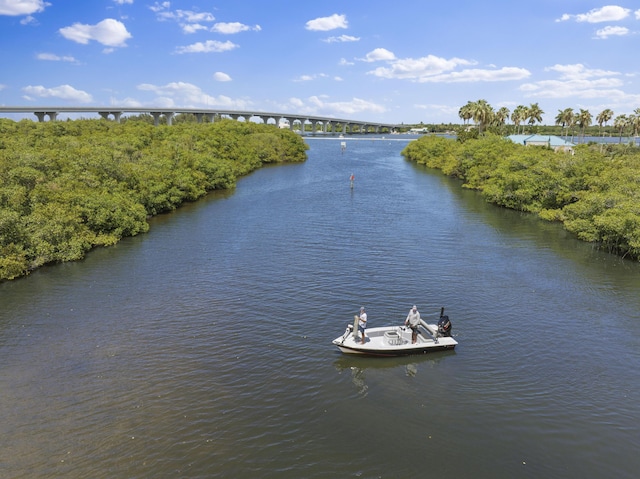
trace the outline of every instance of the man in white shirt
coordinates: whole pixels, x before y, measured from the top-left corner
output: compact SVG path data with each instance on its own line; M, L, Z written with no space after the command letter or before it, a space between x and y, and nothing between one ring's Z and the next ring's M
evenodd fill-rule
M418 327L420 323L420 314L415 304L412 308L409 312L407 317L405 321L405 325L410 327L412 331L412 344L416 344L418 332Z
M360 310L358 326L358 330L361 334L362 342L363 345L365 342L365 331L367 324L367 315L364 307L361 307Z

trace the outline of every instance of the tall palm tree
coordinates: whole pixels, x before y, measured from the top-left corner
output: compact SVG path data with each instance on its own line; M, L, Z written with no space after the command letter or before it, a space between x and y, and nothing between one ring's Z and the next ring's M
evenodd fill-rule
M501 107L498 111L495 112L494 117L494 122L493 122L495 126L500 127L504 126L506 122L509 118L510 113L509 109L505 107Z
M629 120L626 115L622 114L617 116L616 116L614 120L614 127L619 133L619 143L621 143L621 140L623 132L628 126L629 124Z
M511 119L516 127L516 134L520 134L520 123L526 119L526 112L527 108L522 105L518 105L514 110L511 115Z
M478 126L479 133L482 133L483 129L486 125L490 124L493 118L494 114L493 109L487 101L483 99L477 101L472 103L472 117L474 121Z
M603 123L606 127L606 123L613 117L613 112L612 110L607 108L601 112L596 116L596 122L598 123L600 130L601 136L603 136L602 131L602 127Z
M629 122L628 124L631 129L633 133L634 139L634 146L637 142L636 139L640 130L640 109L637 109L633 111L636 114L629 115Z
M538 103L532 103L527 110L527 117L529 125L533 126L536 122L541 123L542 121L542 116L545 112L539 107Z
M561 125L565 130L565 141L567 137L567 130L571 128L574 124L574 114L572 108L566 108L563 110L558 110L558 114L555 119L555 125Z
M588 110L584 109L580 109L580 112L576 116L576 124L581 128L583 141L584 142L585 131L587 127L591 125L592 119L592 114Z
M467 124L469 120L473 117L472 110L472 103L470 100L467 104L460 108L458 114L461 119L462 119L464 124Z

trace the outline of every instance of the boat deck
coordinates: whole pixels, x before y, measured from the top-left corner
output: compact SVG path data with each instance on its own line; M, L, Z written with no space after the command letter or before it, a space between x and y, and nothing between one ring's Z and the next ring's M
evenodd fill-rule
M334 340L333 343L344 353L386 356L393 356L415 354L421 354L432 351L454 349L457 343L452 337L446 336L434 338L425 330L421 328L416 344L411 343L411 329L401 326L371 328L366 330L365 343L361 343L360 333L349 333ZM433 331L437 331L437 325L429 325Z

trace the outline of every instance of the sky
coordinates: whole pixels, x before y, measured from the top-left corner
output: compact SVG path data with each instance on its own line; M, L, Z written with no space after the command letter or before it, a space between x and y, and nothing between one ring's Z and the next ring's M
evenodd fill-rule
M554 124L559 109L590 110L594 119L603 109L612 109L614 116L632 114L640 105L640 1L528 0L451 0L345 0L340 2L296 0L203 0L174 1L128 0L0 0L0 106L32 106L202 108L311 115L380 123L461 123L458 110L469 101L486 100L495 110L537 103L543 111L543 124ZM3 114L10 118L36 118L32 115Z

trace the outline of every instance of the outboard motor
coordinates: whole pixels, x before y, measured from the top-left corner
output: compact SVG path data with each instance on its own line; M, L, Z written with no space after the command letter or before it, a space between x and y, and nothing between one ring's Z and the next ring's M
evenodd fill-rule
M449 319L448 315L441 315L437 325L438 327L438 332L440 336L445 336L450 337L452 329L452 324Z

